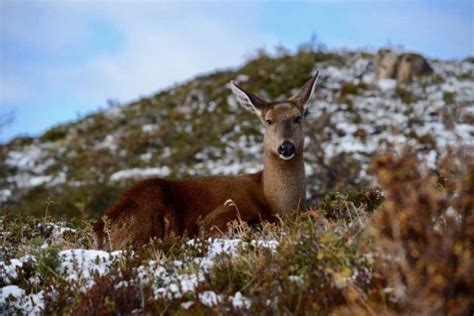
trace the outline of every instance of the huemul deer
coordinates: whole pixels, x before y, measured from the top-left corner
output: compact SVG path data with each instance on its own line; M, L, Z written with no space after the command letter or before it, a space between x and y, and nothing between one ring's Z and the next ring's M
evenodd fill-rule
M137 248L146 243L152 238L161 238L173 234L180 236L187 233L192 236L198 234L201 222L205 233L215 227L215 232L226 231L228 221L239 219L251 225L266 221L276 222L278 216L288 211L303 208L305 200L306 182L303 157L304 137L302 126L304 112L314 93L318 78L317 72L294 96L284 101L268 101L254 94L247 92L232 81L231 88L238 101L245 107L254 111L265 125L263 171L257 173L234 176L217 176L201 177L178 181L155 178L145 180L135 185L115 201L105 214L107 219L105 225L102 219L95 227L98 248L118 249L130 246Z

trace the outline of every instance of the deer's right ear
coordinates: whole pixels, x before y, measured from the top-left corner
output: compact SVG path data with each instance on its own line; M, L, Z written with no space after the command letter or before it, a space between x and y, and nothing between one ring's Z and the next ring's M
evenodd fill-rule
M231 81L230 85L234 95L235 95L239 103L249 110L253 110L262 120L262 114L264 110L267 106L268 102L256 95L246 91L240 87L233 81Z

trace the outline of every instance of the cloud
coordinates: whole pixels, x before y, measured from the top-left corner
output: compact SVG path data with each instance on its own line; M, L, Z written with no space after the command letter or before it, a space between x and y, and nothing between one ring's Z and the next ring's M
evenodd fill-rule
M15 6L11 17L13 25L6 35L7 40L15 41L16 46L33 49L39 56L26 57L26 59L39 59L39 67L33 69L16 65L2 74L2 82L8 82L2 97L3 101L11 99L12 93L10 89L19 90L9 74L16 73L22 76L25 91L38 91L38 86L49 85L50 89L56 86L76 97L91 100L94 106L110 97L127 100L141 94L148 94L173 82L185 80L197 73L210 71L217 67L226 67L241 63L245 55L266 41L268 37L255 31L252 26L257 16L241 9L218 6L213 12L192 4L181 6L169 4L155 5L144 2L122 2L116 3L104 2L97 5L74 5L70 3L55 3L33 9L41 16L35 20L32 12L19 16ZM91 50L89 42L94 43L91 25L94 21L100 21L119 34L122 39L118 49L100 51L86 58L80 58L81 52L86 53ZM47 59L47 65L41 65L41 59ZM62 55L80 57L67 59ZM29 21L24 25L18 21Z
M151 93L159 87L167 86L174 82L185 80L199 73L210 71L217 68L240 64L246 53L250 52L259 44L268 41L268 37L255 31L252 27L252 18L245 12L227 9L215 14L196 12L197 8L190 6L177 7L163 9L155 7L147 8L147 10L124 7L115 7L104 11L104 18L118 29L124 39L122 47L119 51L98 56L81 65L72 65L66 70L56 74L60 82L69 81L80 91L91 97L97 96L96 87L102 86L101 94L107 93L112 97L125 99ZM225 15L233 15L230 20L225 19ZM90 76L87 80L83 80L83 76Z
M183 4L143 2L45 2L37 3L25 2L9 3L2 9L1 51L0 102L2 109L17 109L17 129L26 128L31 131L38 132L53 124L62 115L44 110L60 111L65 120L75 117L78 112L85 113L96 109L110 98L124 102L135 99L141 95L148 95L175 82L181 82L198 74L220 68L238 65L257 47L273 41L271 36L258 32L256 26L260 13L254 8L250 11L247 5L198 3Z

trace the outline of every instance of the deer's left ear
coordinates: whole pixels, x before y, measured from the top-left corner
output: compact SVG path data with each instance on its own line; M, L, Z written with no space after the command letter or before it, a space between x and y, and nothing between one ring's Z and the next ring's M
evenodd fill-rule
M312 98L313 98L315 90L319 77L319 71L317 71L313 77L308 81L305 84L297 93L297 94L290 98L290 100L294 101L300 106L303 111L304 112Z

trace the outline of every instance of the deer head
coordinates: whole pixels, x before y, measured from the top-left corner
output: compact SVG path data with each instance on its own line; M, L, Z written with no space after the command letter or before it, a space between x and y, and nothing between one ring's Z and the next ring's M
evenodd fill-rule
M301 156L303 152L304 140L304 135L302 129L302 125L305 111L313 96L320 72L317 72L296 94L287 100L277 101L269 101L262 98L239 87L235 82L231 82L231 88L240 103L246 108L255 112L265 125L265 130L264 143L265 153L273 155L285 161L289 161L296 156Z

